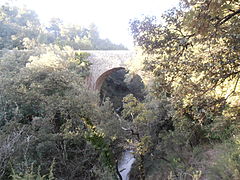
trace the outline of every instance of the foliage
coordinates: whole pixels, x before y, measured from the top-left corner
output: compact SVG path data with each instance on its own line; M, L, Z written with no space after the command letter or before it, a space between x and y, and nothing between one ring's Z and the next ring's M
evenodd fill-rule
M5 4L0 7L0 49L5 49L3 48L12 49L14 48L19 49L31 49L38 46L40 44L55 44L61 47L69 46L76 50L127 50L124 46L120 44L116 44L112 43L109 39L102 39L99 37L99 33L96 26L92 25L88 27L83 27L76 25L68 25L64 24L62 20L58 18L51 19L48 26L45 26L41 24L36 13L34 11L24 8L20 8L12 6Z
M1 162L0 169L0 179L49 179L46 174L53 178L74 179L111 179L115 176L115 160L117 155L121 150L120 145L113 146L118 143L120 132L112 134L109 133L108 125L115 126L114 122L117 118L112 110L112 106L108 106L106 102L100 107L97 94L85 89L85 78L89 75L90 63L87 59L91 54L74 50L83 49L126 49L121 45L116 45L107 40L102 40L99 36L96 26L86 28L74 25L65 25L60 19L52 19L49 26L45 27L41 25L35 12L25 9L10 6L6 4L0 8L0 83L0 158ZM48 172L54 159L54 171ZM107 118L109 124L105 124Z
M158 147L159 141L159 136L160 132L171 130L172 126L169 118L164 107L162 102L156 100L151 97L147 96L144 102L140 102L131 94L123 98L123 106L124 110L122 112L122 117L125 118L126 123L123 127L128 134L127 138L130 145L135 151L135 155L137 159L137 164L139 171L137 176L131 178L145 179L149 172L149 169L152 169L153 165L153 162L158 162L156 159L156 155L153 159L153 155Z
M30 10L24 9L20 9L16 7L11 7L7 5L2 5L0 8L0 27L1 25L0 34L0 49L5 49L3 48L11 49L16 48L21 49L25 49L25 45L27 45L29 41L36 39L38 39L39 34L41 33L40 24L39 20L35 12Z
M100 157L105 166L109 168L113 173L114 175L115 167L115 161L108 142L106 142L106 138L104 137L104 133L102 133L98 130L96 128L89 120L85 119L83 121L88 128L90 132L86 133L86 139L93 145L96 150L100 151ZM116 179L118 178L116 177L115 177Z
M145 52L149 54L145 63L145 70L153 72L155 79L153 87L154 96L160 97L165 96L169 98L175 110L172 115L176 121L176 128L182 128L181 122L187 121L187 124L193 129L197 128L208 136L209 131L204 132L206 127L216 120L220 118L225 127L236 122L237 114L238 111L235 102L238 101L239 87L238 83L239 77L239 60L238 41L236 41L235 35L239 30L237 13L238 2L232 3L228 6L224 6L230 1L222 1L221 17L215 17L215 19L223 19L215 22L214 17L214 2L208 1L202 4L198 1L191 1L195 5L182 6L167 12L163 17L165 24L161 25L156 24L154 18L147 18L142 21L136 20L132 22L132 31L137 44L142 47ZM204 19L200 19L198 25L202 23L209 23L207 27L214 24L214 29L207 29L207 32L200 31L196 24L194 23L197 15L209 18L209 20ZM222 20L231 12L235 12L237 16L232 16L226 21ZM201 11L208 8L209 4L208 16ZM214 132L215 128L211 128L211 133ZM231 119L227 114L231 112ZM231 5L231 11L227 9ZM233 108L235 113L233 114Z
M87 90L84 85L86 76L88 76L90 64L87 60L89 53L74 51L81 49L125 49L120 45L114 45L110 41L101 39L95 25L86 28L73 25L66 25L59 19L52 19L47 27L41 26L36 14L32 11L1 5L0 17L0 79L0 179L7 179L61 179L111 179L116 178L115 167L120 154L124 148L130 148L134 150L136 159L131 178L136 179L199 179L203 178L224 179L238 179L240 170L239 151L239 96L240 90L239 77L239 32L239 2L235 0L208 0L204 1L196 0L182 0L179 6L168 11L163 15L160 23L153 17L147 17L142 20L132 20L131 28L135 42L143 54L136 61L137 67L128 68L141 70L148 83L145 99L141 101L130 94L123 99L123 107L122 114L114 112L112 103L108 100L100 103L97 93Z
M4 162L1 165L1 177L5 179L10 179L10 161L12 165L15 173L15 178L24 178L31 175L31 178L40 177L48 173L47 170L50 167L53 160L55 161L54 172L54 177L58 178L81 179L100 179L104 174L109 176L114 174L113 169L114 156L110 157L112 149L111 144L112 142L110 137L100 136L94 133L101 130L92 131L92 127L101 123L106 117L101 109L105 109L105 112L110 111L110 115L113 110L106 108L100 108L96 93L91 92L84 88L84 79L88 73L89 65L85 58L88 54L75 53L70 47L64 47L64 52L58 46L44 46L33 49L35 51L4 51L0 61L0 66L1 72L0 76L1 84L0 104L1 109L0 113L1 131L0 139L1 145L1 158ZM32 171L27 171L28 164L33 164ZM110 170L104 167L111 165L111 173L105 172ZM92 126L88 126L83 119L87 119ZM41 169L37 172L40 165ZM24 128L24 132L20 130Z
M54 180L53 172L54 164L54 160L52 164L53 165L51 165L49 174L47 175L41 176L40 172L40 168L39 167L38 172L36 175L33 170L33 164L30 169L31 170L27 170L30 172L26 172L22 175L20 175L16 174L14 170L13 170L12 174L13 173L11 176L13 180L46 180L44 179L49 180Z
M231 139L227 141L220 145L214 147L215 152L219 151L217 155L217 159L214 164L213 164L209 167L209 171L208 176L210 179L239 179L240 173L240 165L239 167L240 161L240 149L239 136L236 136Z
M152 78L151 86L148 90L150 99L146 99L146 105L157 101L165 111L168 117L164 120L173 123L165 123L171 131L160 131L157 135L159 139L157 145L152 150L154 166L159 170L161 163L168 164L167 172L172 172L176 175L182 172L188 172L188 169L192 167L191 158L193 149L197 146L201 146L211 143L220 143L234 136L239 134L239 74L239 26L239 2L234 0L216 1L183 0L178 7L172 9L163 14L161 21L157 21L156 17L146 17L141 20L132 20L131 24L131 28L135 43L143 52L142 63L140 66L145 73ZM133 106L129 112L133 117L138 119L138 111L143 112L145 108L140 110L135 108L134 101L130 102ZM152 122L155 116L150 115L147 119L146 123ZM161 122L156 123L161 127ZM165 162L157 161L158 158ZM160 174L165 178L164 174Z
M96 26L93 24L91 25L87 28L75 25L65 25L60 19L56 18L55 18L50 21L50 25L46 28L47 31L45 35L45 41L42 41L47 44L52 43L56 44L62 47L65 46L70 46L74 49L77 50L81 49L82 50L122 50L127 49L122 45L118 45L114 44L107 39L102 39L99 37L99 33Z

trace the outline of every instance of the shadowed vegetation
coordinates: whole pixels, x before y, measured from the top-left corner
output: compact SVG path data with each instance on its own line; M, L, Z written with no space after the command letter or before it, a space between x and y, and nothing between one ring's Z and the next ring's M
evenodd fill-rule
M0 160L0 179L7 180L27 179L102 180L120 179L117 170L117 164L122 152L127 149L134 151L135 160L130 176L130 180L178 180L222 179L238 180L240 176L240 95L239 75L240 69L240 20L240 3L236 0L181 0L179 6L165 12L160 20L153 17L131 20L130 26L138 54L126 70L120 70L113 73L106 79L99 93L91 91L85 87L85 78L89 75L90 65L87 53L78 53L78 49L107 50L126 49L121 45L116 45L107 40L100 39L96 26L93 25L87 28L73 25L68 26L58 19L52 19L48 26L42 26L34 11L5 5L0 8Z

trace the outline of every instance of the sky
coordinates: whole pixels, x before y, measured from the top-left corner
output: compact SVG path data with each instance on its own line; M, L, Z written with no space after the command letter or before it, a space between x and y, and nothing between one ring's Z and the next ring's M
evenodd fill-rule
M45 23L54 17L58 17L67 23L75 24L87 26L93 23L97 25L101 38L108 38L113 42L119 44L121 43L129 48L133 48L133 41L129 29L129 23L130 19L140 18L146 15L152 15L160 17L163 12L168 9L172 7L177 5L178 0L17 0L17 3L36 11L41 21Z

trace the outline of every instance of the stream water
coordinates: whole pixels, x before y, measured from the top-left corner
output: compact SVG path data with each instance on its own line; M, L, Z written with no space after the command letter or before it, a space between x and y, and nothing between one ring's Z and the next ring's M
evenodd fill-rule
M133 153L133 151L129 150L128 150L124 152L122 158L119 162L118 167L118 169L122 177L122 180L129 180L129 173L131 170L132 164L134 163L135 159Z

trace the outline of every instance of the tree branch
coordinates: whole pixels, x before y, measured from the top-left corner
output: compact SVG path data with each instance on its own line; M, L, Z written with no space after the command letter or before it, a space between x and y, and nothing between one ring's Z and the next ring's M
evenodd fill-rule
M238 82L239 82L240 76L239 76L236 81L233 91L225 98L227 100L236 90Z
M229 20L234 16L240 13L240 9L226 16L219 21L217 22L216 27L221 25L228 21Z

